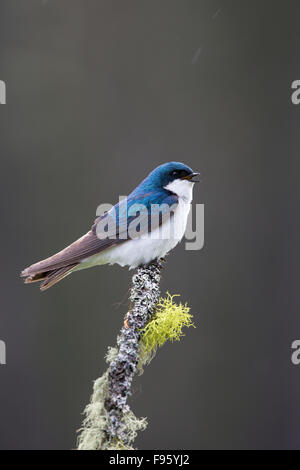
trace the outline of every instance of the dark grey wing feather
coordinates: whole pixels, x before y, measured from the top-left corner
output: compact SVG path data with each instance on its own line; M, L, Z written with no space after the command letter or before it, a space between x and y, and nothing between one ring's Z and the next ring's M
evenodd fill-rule
M118 243L125 241L126 240L112 239L107 238L105 239L99 239L95 231L91 230L88 233L58 253L46 259L32 265L27 268L21 273L22 277L30 276L43 271L48 271L64 267L73 264L77 264L82 260L102 251Z

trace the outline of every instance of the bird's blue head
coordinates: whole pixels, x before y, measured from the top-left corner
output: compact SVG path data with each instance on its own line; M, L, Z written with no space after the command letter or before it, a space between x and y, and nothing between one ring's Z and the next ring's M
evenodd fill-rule
M177 186L184 184L193 183L197 182L196 177L200 174L194 172L190 167L182 163L178 162L170 162L161 165L154 169L141 183L138 188L144 191L161 191L165 189L174 188Z

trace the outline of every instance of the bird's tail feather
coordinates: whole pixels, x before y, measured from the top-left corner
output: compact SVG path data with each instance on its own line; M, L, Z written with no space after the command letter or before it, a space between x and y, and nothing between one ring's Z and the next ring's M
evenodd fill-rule
M25 278L24 282L26 283L41 282L40 286L40 290L43 291L51 287L58 282L64 278L73 271L73 270L77 265L77 263L56 269L44 271L39 272L30 274L30 268L28 268L21 273L21 276Z

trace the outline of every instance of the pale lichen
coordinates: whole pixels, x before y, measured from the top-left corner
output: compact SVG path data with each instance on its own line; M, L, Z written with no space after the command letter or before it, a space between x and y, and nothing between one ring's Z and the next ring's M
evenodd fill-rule
M179 341L182 336L184 336L183 329L185 327L195 327L192 321L192 316L190 313L190 308L186 305L188 304L176 303L172 300L180 295L172 295L168 293L166 298L161 298L157 304L155 313L142 331L142 336L140 342L140 351L138 368L141 373L143 370L143 366L147 364L152 360L156 353L158 348L162 346L167 341Z
M107 426L108 414L104 407L104 403L108 390L109 383L108 382L108 373L106 372L94 382L93 391L90 402L86 407L84 411L85 417L82 424L82 428L78 430L80 433L77 445L78 450L96 450L105 449L106 447L107 438L105 430Z

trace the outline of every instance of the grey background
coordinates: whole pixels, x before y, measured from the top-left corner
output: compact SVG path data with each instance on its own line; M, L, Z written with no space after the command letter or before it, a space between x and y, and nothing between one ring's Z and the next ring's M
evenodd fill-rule
M18 276L22 268L59 250L86 232L94 219L97 204L116 201L119 194L127 194L155 165L172 160L183 161L202 173L202 184L195 187L195 202L205 204L205 248L198 252L185 251L183 243L169 256L161 290L179 294L189 303L198 329L190 329L180 343L166 345L136 383L131 405L138 416L148 416L149 428L136 439L140 449L300 448L300 367L291 365L291 341L300 338L299 299L299 134L300 108L291 104L291 82L300 78L299 51L299 2L264 0L85 0L0 0L0 78L7 84L7 104L0 106L1 204L1 299L0 338L7 343L7 366L0 366L0 449L74 449L83 409L91 393L92 381L104 371L104 354L108 345L113 345L122 321L131 274L119 267L102 267L77 273L43 294L34 286L24 286Z

